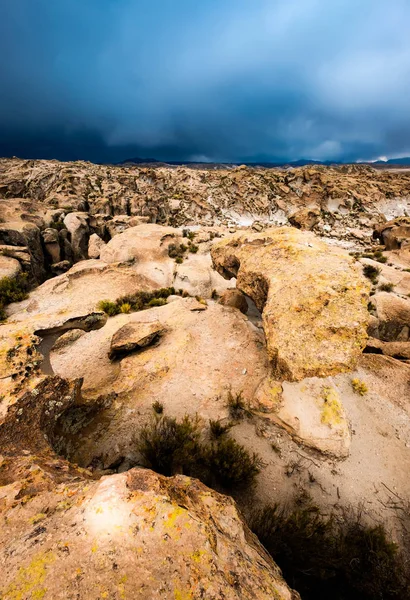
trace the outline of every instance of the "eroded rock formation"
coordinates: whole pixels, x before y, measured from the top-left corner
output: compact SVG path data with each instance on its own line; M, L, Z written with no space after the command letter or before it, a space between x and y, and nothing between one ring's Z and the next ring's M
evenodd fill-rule
M213 263L220 274L228 278L237 277L237 287L251 298L262 313L269 356L273 363L276 375L282 379L297 380L314 376L324 377L353 369L366 341L366 330L369 317L367 309L369 287L355 261L343 251L326 245L311 234L284 227L255 234L238 233L214 245L212 249Z

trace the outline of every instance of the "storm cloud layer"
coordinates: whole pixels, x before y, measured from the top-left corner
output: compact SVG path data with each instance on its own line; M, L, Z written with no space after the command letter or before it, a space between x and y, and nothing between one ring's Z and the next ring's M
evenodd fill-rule
M410 155L410 4L408 0L251 0L103 0L0 0L0 155L68 159L82 158L97 161L119 161L132 156L176 160L247 161L277 161L307 158L326 160L351 160Z

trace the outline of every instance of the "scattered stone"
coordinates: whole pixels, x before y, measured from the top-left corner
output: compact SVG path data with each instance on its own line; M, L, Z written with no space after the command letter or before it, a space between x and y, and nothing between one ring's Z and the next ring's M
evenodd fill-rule
M115 332L112 338L109 354L109 358L112 360L145 348L157 342L165 332L165 328L157 322L151 323L133 323L125 325Z

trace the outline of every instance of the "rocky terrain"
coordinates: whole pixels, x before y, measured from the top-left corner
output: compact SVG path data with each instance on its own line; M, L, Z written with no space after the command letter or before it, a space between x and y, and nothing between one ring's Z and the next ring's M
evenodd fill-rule
M0 160L0 288L3 317L0 332L0 597L5 600L32 598L296 599L300 596L286 584L276 564L248 528L242 515L250 504L287 503L297 494L308 494L322 511L343 515L346 509L359 507L369 522L383 522L399 546L405 537L401 508L410 498L408 471L410 446L410 172L376 171L367 166L309 167L285 170L239 168L215 170L99 166L86 163ZM211 444L210 420L230 429L225 437L258 456L258 473L252 489L234 494L242 509L226 494L226 486L200 483L180 462L169 478L145 465L137 435L154 419L185 419L195 421L201 445Z

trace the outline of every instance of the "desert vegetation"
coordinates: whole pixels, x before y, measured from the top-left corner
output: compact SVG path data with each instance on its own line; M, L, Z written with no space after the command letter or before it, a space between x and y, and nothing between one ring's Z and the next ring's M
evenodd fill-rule
M163 288L150 292L137 292L134 294L120 297L115 302L107 300L102 300L98 303L97 308L105 313L109 316L114 316L123 313L129 313L165 305L168 297L177 293L173 287L168 288Z
M365 521L360 510L345 510L342 515L333 513L325 514L303 493L287 506L271 505L250 510L248 517L250 526L282 570L288 583L299 591L303 600L364 600L408 600L410 596L410 573L407 553L399 550L382 524L370 524Z
M6 318L5 307L9 304L22 301L27 297L29 286L26 274L21 274L14 278L8 277L0 278L0 320L2 321Z
M186 415L180 420L163 415L155 402L154 409L154 416L149 423L145 425L136 437L136 446L146 466L161 474L169 476L178 473L197 477L206 484L218 489L229 491L251 486L263 467L263 463L257 454L251 452L232 438L226 436L232 424L223 425L217 421L211 421L208 436L204 436L201 430L201 423L199 418Z

